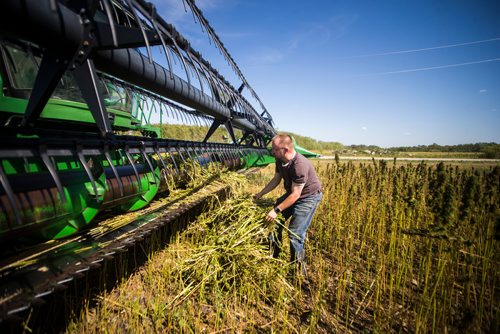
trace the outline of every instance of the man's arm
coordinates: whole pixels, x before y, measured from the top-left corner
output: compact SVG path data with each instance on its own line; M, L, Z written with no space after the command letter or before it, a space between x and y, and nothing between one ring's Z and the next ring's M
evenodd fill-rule
M282 211L290 207L291 206L299 199L305 184L302 184L292 183L292 192L286 197L284 201L280 203L277 207ZM267 215L265 219L268 221L272 221L276 218L278 214L275 210L274 207Z
M282 177L279 173L275 173L274 177L271 180L260 192L254 195L255 200L260 198L274 189L280 184Z

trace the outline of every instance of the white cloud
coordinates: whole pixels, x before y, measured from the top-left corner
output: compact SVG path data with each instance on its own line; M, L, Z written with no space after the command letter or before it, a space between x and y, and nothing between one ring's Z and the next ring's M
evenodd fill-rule
M250 58L251 61L258 64L262 64L277 63L281 61L284 57L283 53L280 51L276 49L264 49L266 50L261 50L260 52L253 54Z
M479 93L485 93L488 91L485 89L481 89L480 91L479 89Z
M366 126L362 126L361 128L364 132L365 130L366 132L367 128Z
M333 39L336 39L344 35L352 24L357 20L357 16L349 15L337 15L326 21L320 22L310 22L302 24L302 27L292 36L288 46L289 50L294 50L301 47L319 47L329 42Z

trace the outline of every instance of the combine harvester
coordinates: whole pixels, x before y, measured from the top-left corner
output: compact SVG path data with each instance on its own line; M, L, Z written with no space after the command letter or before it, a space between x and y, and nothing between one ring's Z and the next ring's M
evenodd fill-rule
M238 91L204 59L174 27L159 17L153 5L141 0L62 1L50 0L8 0L0 2L1 54L0 82L1 158L0 172L1 184L0 239L10 239L19 235L31 235L49 239L66 237L86 228L100 211L112 208L123 211L137 210L147 205L157 194L168 190L165 181L165 173L179 173L179 165L187 160L217 163L234 169L272 162L266 146L275 133L270 116L239 69L193 1L186 1L198 21L235 71L242 83ZM161 129L172 118L177 122L207 126L206 138L200 142L177 140ZM225 126L232 144L211 143L211 136L219 126ZM259 113L242 95L242 89L249 89L262 109ZM160 46L162 53L154 51L153 46ZM238 129L243 136L237 139L235 133Z
M87 237L71 243L67 240L88 229L101 211L120 213L143 209L160 194L169 195L168 177L182 183L186 164L210 165L237 170L274 163L267 146L276 133L271 116L193 0L180 0L225 59L233 72L238 89L224 77L170 24L158 15L154 5L143 0L1 0L0 5L0 143L0 241L10 249L2 257L0 272L0 324L28 315L33 307L85 272L110 259L116 251L100 250L105 255L81 255L98 243L110 245L113 240L97 241ZM187 141L169 137L168 123L204 127L207 133L202 141ZM52 244L26 251L18 259L14 245L20 239L52 240ZM212 142L213 135L220 126L226 129L230 143ZM61 254L79 255L79 260L61 260ZM64 244L64 251L57 247ZM43 261L36 253L43 254Z
M66 267L49 259L59 244L34 248L45 256L43 261L32 252L23 252L21 260L11 253L17 239L51 240L68 239L89 228L100 212L112 210L116 215L144 208L161 193L168 195L167 177L182 183L186 164L212 165L237 170L274 162L266 147L275 132L271 117L193 0L184 0L198 23L225 58L239 80L239 89L234 88L175 28L158 15L154 5L142 0L1 0L0 6L0 119L2 126L0 133L0 238L10 249L2 252L0 318L2 323L23 313L79 275L69 274ZM164 125L171 123L206 127L206 137L201 141L187 141L169 137ZM232 143L211 143L212 135L220 126L224 126ZM257 111L241 92L245 89L261 109ZM65 260L68 265L80 265L91 260L83 259L79 261ZM92 258L95 264L110 257L108 251L106 256ZM49 271L53 274L34 279L36 273ZM72 247L71 254L82 254L81 250ZM80 274L89 266L75 270Z

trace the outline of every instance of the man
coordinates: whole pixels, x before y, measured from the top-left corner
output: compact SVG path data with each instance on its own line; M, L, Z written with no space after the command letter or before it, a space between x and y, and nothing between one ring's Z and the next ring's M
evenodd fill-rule
M310 161L302 155L295 151L292 139L288 134L277 134L272 141L272 153L276 159L276 165L275 174L272 180L258 193L253 196L258 199L278 186L283 178L284 182L285 194L278 199L273 209L269 211L266 217L266 221L274 221L278 214L282 214L286 220L291 217L289 228L289 235L291 250L291 262L297 262L302 271L305 275L305 256L304 245L306 233L317 207L322 197L321 184ZM283 225L279 224L275 236L270 236L272 244L273 256L278 257L281 251L281 243L282 239Z

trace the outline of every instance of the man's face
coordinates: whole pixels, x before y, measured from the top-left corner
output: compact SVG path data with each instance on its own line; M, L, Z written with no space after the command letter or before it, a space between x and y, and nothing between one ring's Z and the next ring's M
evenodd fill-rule
M275 157L279 159L283 159L287 151L287 148L274 142L272 144L272 153Z

